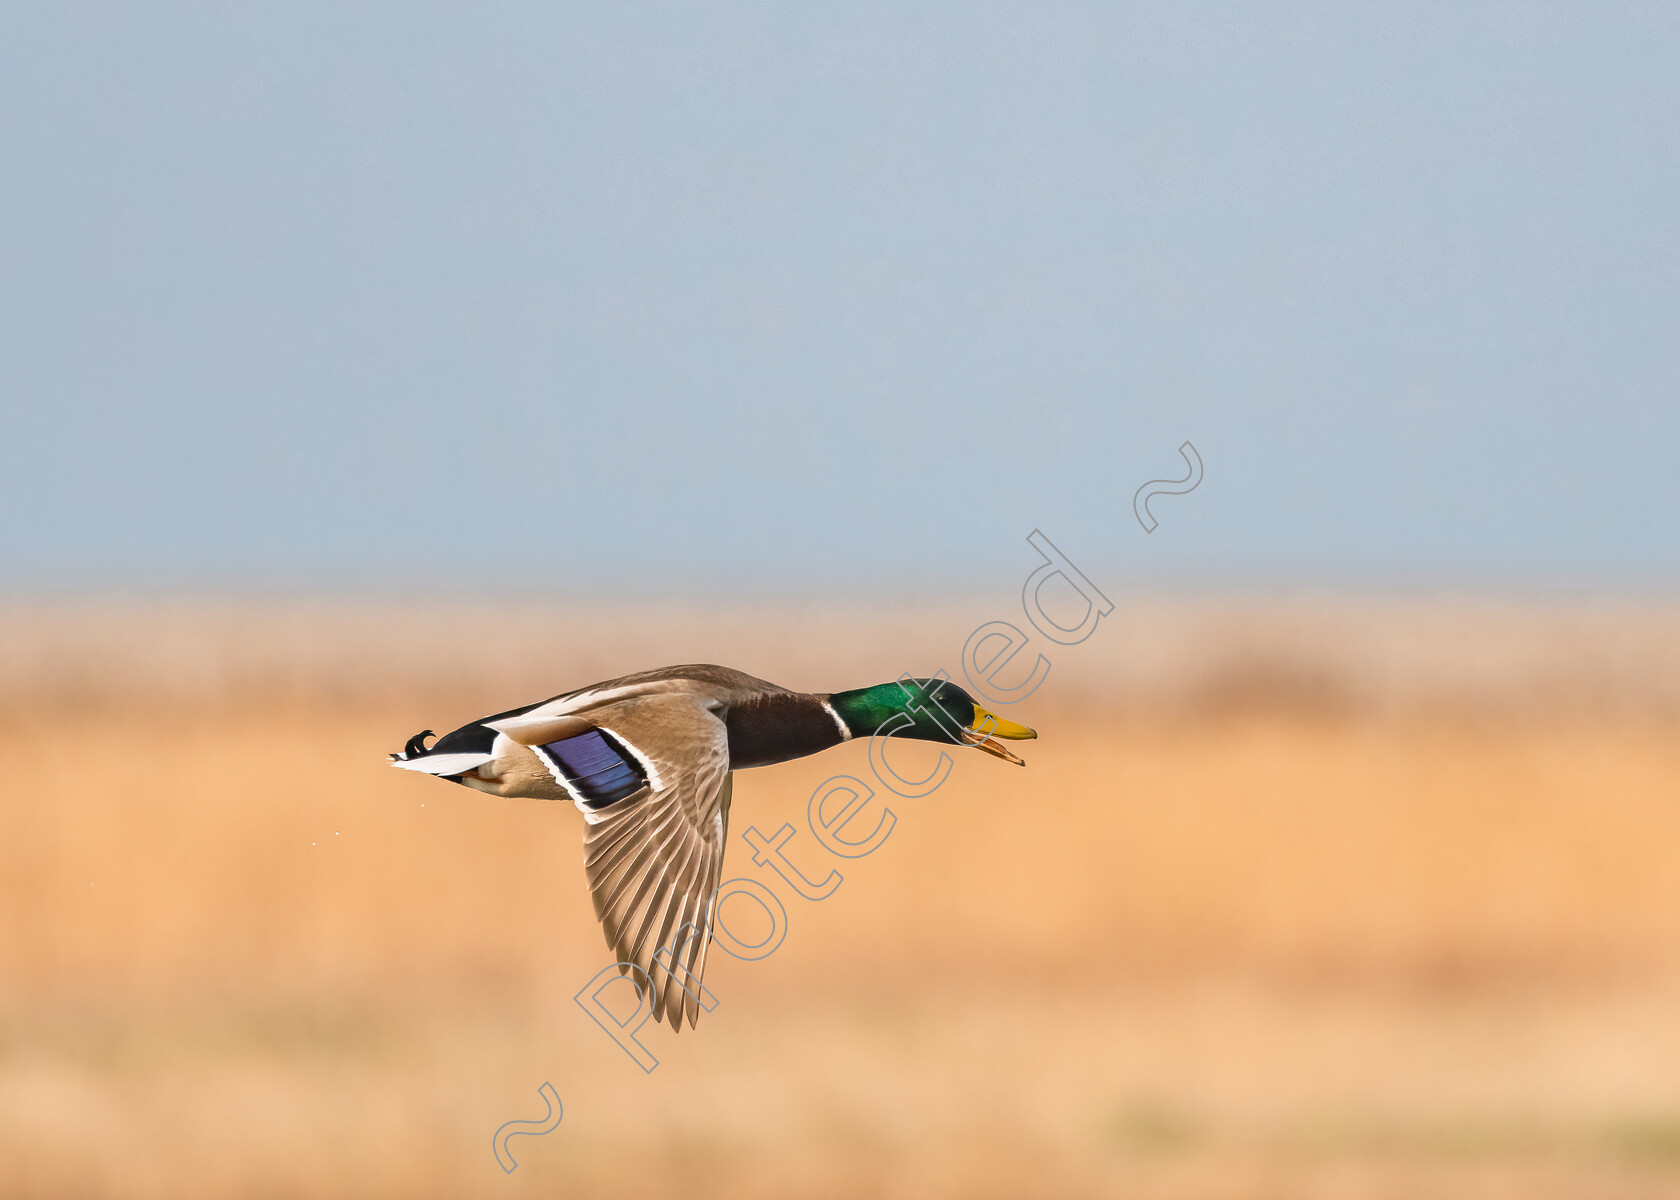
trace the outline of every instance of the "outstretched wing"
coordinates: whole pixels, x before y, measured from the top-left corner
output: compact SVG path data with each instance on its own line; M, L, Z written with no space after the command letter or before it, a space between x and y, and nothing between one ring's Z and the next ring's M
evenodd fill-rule
M532 747L589 819L585 837L586 869L595 908L608 943L621 964L635 964L652 982L651 1010L656 1019L670 1018L673 1029L696 1023L725 845L731 784L727 731L710 697L698 692L632 696L571 717L588 722L584 731L556 730L570 735ZM537 731L508 723L507 732L520 741Z

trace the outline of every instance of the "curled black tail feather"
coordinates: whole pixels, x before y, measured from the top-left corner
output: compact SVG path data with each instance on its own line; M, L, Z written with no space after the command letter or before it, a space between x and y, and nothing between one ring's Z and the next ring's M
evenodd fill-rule
M426 729L410 738L405 746L404 759L413 759L427 754L428 750L425 744L425 739L433 735L432 729Z

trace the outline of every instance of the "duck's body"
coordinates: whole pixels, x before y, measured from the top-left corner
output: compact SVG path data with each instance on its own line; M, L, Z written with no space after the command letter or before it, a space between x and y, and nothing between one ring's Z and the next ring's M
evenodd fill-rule
M1032 731L987 714L963 690L943 681L911 680L834 694L797 693L724 666L684 665L623 676L469 723L426 747L427 731L413 738L393 763L496 795L572 801L586 817L586 867L597 914L625 972L634 964L653 985L652 1014L680 1028L684 1010L693 1026L718 889L734 770L802 758L855 737L881 733L973 746L1017 763L1021 761L993 739L1035 737Z

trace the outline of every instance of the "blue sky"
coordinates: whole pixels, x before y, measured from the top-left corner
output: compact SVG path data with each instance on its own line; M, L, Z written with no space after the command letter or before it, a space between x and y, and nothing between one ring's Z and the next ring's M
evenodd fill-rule
M1668 5L290 5L57 5L12 12L0 59L0 393L8 451L0 482L0 586L544 589L937 587L1020 573L1022 537L1040 526L1079 561L1136 579L1384 584L1674 584L1680 575L1680 8ZM1184 474L1176 447L1188 438L1207 464L1197 492L1154 502L1161 528L1146 536L1130 514L1139 483Z

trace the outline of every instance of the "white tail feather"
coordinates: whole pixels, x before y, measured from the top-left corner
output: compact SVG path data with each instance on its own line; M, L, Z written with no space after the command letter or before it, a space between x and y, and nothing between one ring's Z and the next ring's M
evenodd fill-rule
M401 768L441 776L461 775L491 761L493 755L482 753L454 753L448 754L420 756L412 759L392 760L392 765Z

